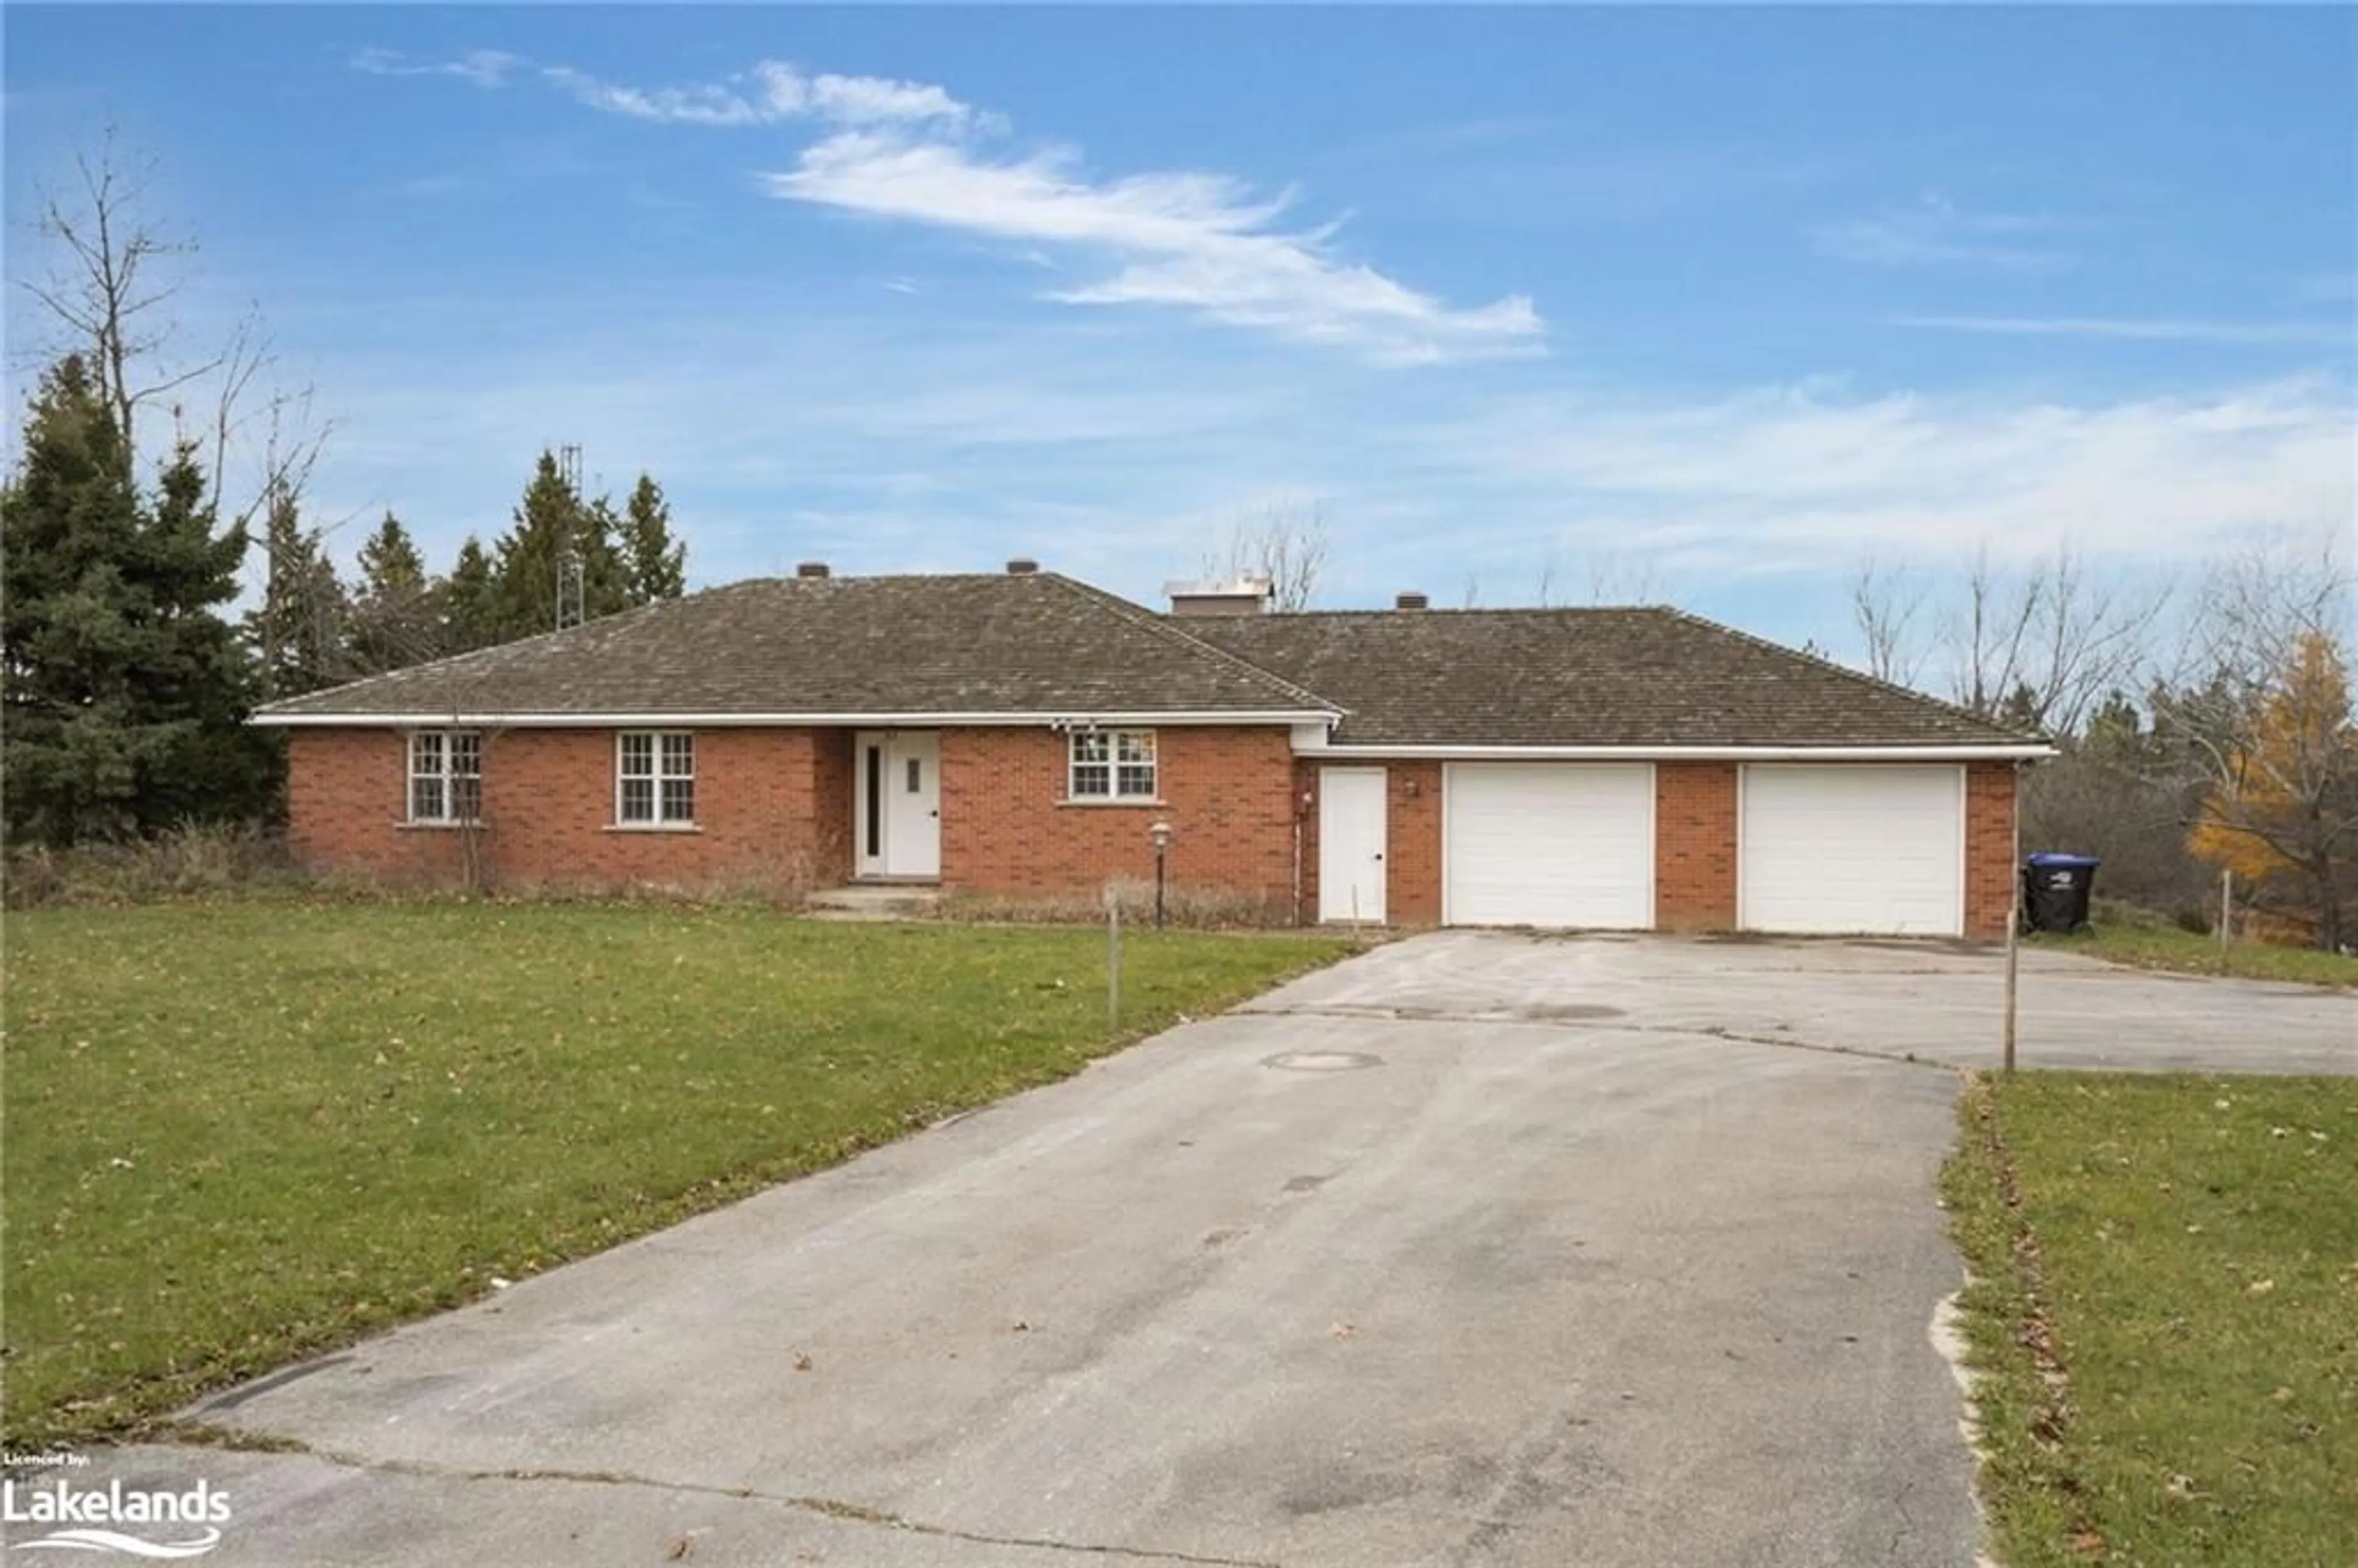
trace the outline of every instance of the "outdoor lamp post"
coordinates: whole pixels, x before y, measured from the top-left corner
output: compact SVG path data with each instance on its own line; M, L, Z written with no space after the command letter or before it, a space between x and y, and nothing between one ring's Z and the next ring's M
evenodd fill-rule
M1174 836L1173 825L1166 819L1158 819L1149 827L1149 836L1153 847L1155 858L1155 924L1158 930L1164 927L1167 851Z

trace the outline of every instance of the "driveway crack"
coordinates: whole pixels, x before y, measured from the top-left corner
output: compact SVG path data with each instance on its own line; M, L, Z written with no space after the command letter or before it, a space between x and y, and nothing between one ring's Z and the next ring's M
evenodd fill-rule
M387 1459L206 1424L186 1423L154 1434L162 1441L233 1449L301 1454L347 1470L428 1479L625 1487L767 1504L832 1519L965 1543L1063 1552L1107 1559L1183 1564L1192 1568L1282 1568L1271 1560L1227 1557L1178 1551L975 1531L932 1522L838 1498L663 1478L625 1472L524 1467L484 1469L438 1465L416 1460Z
M1236 1010L1241 1015L1261 1017L1325 1017L1368 1022L1466 1023L1541 1028L1585 1033L1624 1033L1672 1035L1862 1058L1951 1073L1960 1070L1954 1065L1914 1053L1815 1042L1789 1036L1749 1033L1719 1024L1645 1024L1585 1018L1553 1018L1506 1011L1456 1011L1414 1006L1312 1004Z

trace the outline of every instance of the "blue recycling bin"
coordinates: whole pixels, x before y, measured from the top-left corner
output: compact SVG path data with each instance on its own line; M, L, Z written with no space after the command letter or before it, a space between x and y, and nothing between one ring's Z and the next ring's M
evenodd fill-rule
M2028 856L2023 869L2025 920L2031 930L2062 934L2069 933L2088 925L2094 872L2101 863L2100 858L2082 854L2045 852Z

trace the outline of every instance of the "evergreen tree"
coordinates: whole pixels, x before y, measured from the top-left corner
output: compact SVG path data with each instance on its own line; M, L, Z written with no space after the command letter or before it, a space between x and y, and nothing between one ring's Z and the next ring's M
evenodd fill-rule
M472 533L461 543L449 575L439 586L443 651L451 654L471 651L501 641L495 575L491 557Z
M626 600L633 607L679 597L685 590L686 544L672 535L669 506L661 488L652 477L642 472L627 502L621 543L626 568Z
M60 844L160 827L187 818L246 815L263 808L275 784L270 741L242 726L254 687L251 662L217 608L233 599L247 540L239 527L218 532L192 447L183 443L162 471L153 498L140 494L124 440L99 380L80 355L67 355L45 372L27 421L18 467L0 498L0 659L7 679L0 716L0 764L10 837Z
M379 673L440 657L446 646L440 591L427 575L423 556L397 517L390 510L362 545L358 557L361 579L353 610L353 654L364 673Z
M276 487L265 501L267 575L262 604L248 616L248 633L260 658L261 692L265 701L293 697L338 684L355 673L350 652L352 615L352 602L318 532L302 528L297 498L284 487Z
M388 509L381 522L363 543L358 556L363 596L384 598L416 598L427 593L428 581L423 556L397 516Z
M624 524L607 496L601 494L586 504L583 511L584 524L575 545L584 562L584 619L613 614L631 607L629 561L621 541Z
M497 544L493 565L493 641L505 641L551 631L557 626L560 562L569 555L579 560L582 573L582 611L585 619L611 613L626 606L623 563L613 540L619 524L604 497L587 503L573 481L562 471L553 452L545 449L514 515L514 526Z

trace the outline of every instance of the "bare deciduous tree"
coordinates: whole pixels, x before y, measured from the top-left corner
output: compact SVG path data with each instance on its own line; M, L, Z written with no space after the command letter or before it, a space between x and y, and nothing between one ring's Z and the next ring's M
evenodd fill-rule
M255 524L276 510L298 508L332 427L314 416L311 389L282 390L265 384L278 361L257 315L249 311L218 349L185 362L174 354L178 327L169 307L186 281L173 265L197 252L194 241L163 232L145 210L156 162L124 151L111 124L94 149L77 150L68 189L42 191L38 230L52 246L51 266L43 280L22 285L55 323L59 339L43 345L43 355L79 351L92 364L119 433L125 464L136 462L139 417L151 404L171 397L175 441L208 451L204 507L219 524L255 535ZM266 572L284 598L295 563L285 562L265 528ZM179 398L201 396L208 406L195 427ZM333 576L304 571L303 581L335 591ZM279 649L265 646L265 664L276 664ZM335 608L324 600L314 612L326 618Z
M1586 559L1587 603L1597 606L1653 603L1662 598L1661 586L1655 561L1650 557L1630 557L1613 546L1592 548Z
M1325 564L1330 543L1325 503L1316 498L1303 502L1275 502L1230 523L1223 546L1206 557L1206 570L1212 575L1263 579L1271 585L1270 609L1282 612L1306 609L1314 598Z
M2095 703L2115 687L2135 685L2152 662L2154 629L2169 597L2167 589L2136 588L2118 579L2098 578L2066 545L2011 573L1994 566L1986 546L1974 553L1960 586L1962 599L1941 618L1940 633L1950 662L1951 692L1956 701L1976 713L2036 730L2074 731Z
M1848 584L1855 622L1865 642L1868 673L1878 679L1903 687L1915 685L1923 669L1925 653L1918 624L1926 599L1926 589L1912 579L1905 567L1887 567L1870 554Z
M2237 868L2267 902L2273 881L2290 885L2294 896L2276 902L2315 917L2319 945L2338 948L2358 855L2358 723L2353 723L2348 682L2351 644L2351 580L2330 544L2312 555L2266 546L2214 565L2202 584L2178 680L2160 702L2159 721L2195 762L2201 786L2190 829L2193 848L2212 862Z
M157 276L162 262L194 252L194 242L168 236L150 225L139 211L155 168L150 158L125 163L111 124L103 133L95 157L86 148L74 154L75 189L64 196L45 188L40 194L39 232L55 247L52 269L43 280L21 285L52 317L70 340L67 348L85 353L96 372L103 398L114 415L127 462L135 452L135 421L141 406L221 369L222 355L177 368L160 362L173 335L173 324L163 312L181 287L180 279Z

